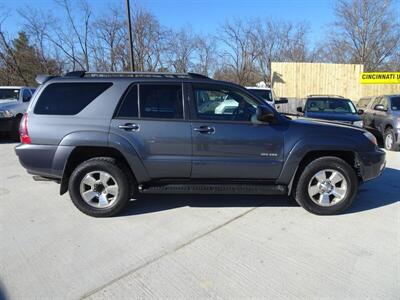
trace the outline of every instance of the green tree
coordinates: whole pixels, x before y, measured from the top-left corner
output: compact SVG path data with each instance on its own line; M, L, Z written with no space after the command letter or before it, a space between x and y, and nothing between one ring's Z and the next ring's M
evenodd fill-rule
M55 74L59 73L59 67L55 60L42 58L39 54L34 45L30 45L28 37L24 32L19 32L18 37L10 42L7 41L3 32L0 34L0 44L1 42L0 55L1 62L0 69L0 85L27 85L29 86L36 85L35 78L38 74L43 73Z

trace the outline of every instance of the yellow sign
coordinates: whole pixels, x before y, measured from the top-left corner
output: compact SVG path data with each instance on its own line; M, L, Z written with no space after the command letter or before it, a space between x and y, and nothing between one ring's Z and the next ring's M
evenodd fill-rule
M363 84L400 84L400 72L362 72L360 76L360 83Z

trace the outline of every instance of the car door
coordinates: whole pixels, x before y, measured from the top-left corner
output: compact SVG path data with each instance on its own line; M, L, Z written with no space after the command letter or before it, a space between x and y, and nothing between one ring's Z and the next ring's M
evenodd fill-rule
M190 176L192 147L191 140L191 127L190 122L186 120L184 109L184 95L182 83L144 83L131 85L125 95L111 123L110 132L123 137L131 143L140 157L148 173L151 178L187 178Z
M386 119L388 108L388 101L386 97L384 96L382 97L381 97L379 102L378 104L383 106L384 110L385 111L379 110L375 110L375 116L374 114L375 124L375 128L381 132L383 135L384 131L384 124Z
M22 104L21 106L22 108L20 112L25 112L29 105L29 103L32 97L32 93L31 93L30 89L24 88L22 91Z
M191 95L190 99L192 122L193 158L191 177L196 179L205 178L246 179L273 179L279 176L283 161L283 135L279 124L268 124L258 122L255 117L256 107L263 104L260 100L256 99L245 92L234 87L217 84L196 84L191 85Z
M374 124L375 112L374 107L378 104L381 98L379 97L374 97L376 98L372 99L370 103L366 109L363 115L364 128L365 127L371 129L375 129L375 122Z

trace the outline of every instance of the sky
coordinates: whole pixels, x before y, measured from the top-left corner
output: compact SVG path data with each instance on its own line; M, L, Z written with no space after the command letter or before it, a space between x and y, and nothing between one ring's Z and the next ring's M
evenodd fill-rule
M334 9L335 0L225 0L131 0L131 7L136 3L152 12L159 20L162 25L172 28L178 29L182 27L191 26L193 30L198 33L208 34L215 34L218 26L222 24L227 20L238 18L246 19L255 18L259 18L262 20L269 20L299 22L306 22L310 30L309 40L311 44L315 44L322 40L327 30L334 20L333 7ZM29 5L46 10L56 11L57 7L52 0L0 0L0 3L8 9L11 15L6 21L4 26L7 31L13 34L20 30L23 22L21 18L14 10ZM110 3L121 3L121 9L125 9L125 0L88 0L97 15L105 13ZM400 0L396 0L396 7L400 12Z

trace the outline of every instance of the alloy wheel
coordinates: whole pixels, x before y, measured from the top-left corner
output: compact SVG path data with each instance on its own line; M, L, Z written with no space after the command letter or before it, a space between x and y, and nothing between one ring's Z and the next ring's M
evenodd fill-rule
M104 208L112 206L118 196L119 191L119 187L115 179L108 173L104 171L93 171L84 176L81 181L80 186L80 194L83 200L88 204L93 207L98 208Z
M346 179L340 171L332 169L325 169L318 172L313 176L309 182L308 189L308 193L310 198L318 205L327 207L335 205L340 202L346 197L348 188L348 184Z

